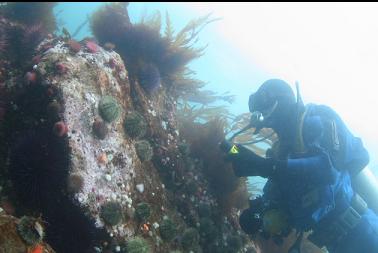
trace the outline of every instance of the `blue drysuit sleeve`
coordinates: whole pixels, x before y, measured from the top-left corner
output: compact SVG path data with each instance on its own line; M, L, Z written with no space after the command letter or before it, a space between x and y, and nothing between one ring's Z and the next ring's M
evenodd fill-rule
M329 184L333 184L336 178L337 174L335 169L332 164L328 155L325 151L320 151L315 155L302 158L290 159L277 169L277 176L281 178L286 178L286 180L296 179L300 179L311 183L323 185Z

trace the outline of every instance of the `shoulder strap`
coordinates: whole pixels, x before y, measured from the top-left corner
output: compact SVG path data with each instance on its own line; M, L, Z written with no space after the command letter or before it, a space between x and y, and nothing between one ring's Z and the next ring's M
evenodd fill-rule
M304 144L303 137L303 127L304 119L308 111L308 107L306 107L306 108L303 112L299 113L297 121L297 128L294 147L294 153L299 154L304 153L306 152L306 148Z

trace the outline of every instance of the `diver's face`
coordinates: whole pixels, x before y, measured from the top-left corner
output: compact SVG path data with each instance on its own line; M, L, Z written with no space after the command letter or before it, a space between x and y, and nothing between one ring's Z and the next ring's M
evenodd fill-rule
M294 129L291 129L295 126L296 116L295 118L296 114L295 104L291 104L283 102L278 105L276 109L272 114L270 118L268 119L266 123L266 127L272 128L276 133L288 134Z
M274 116L276 109L277 111L278 101L275 101L271 106L266 108L254 111L251 116L251 125L257 129L266 128L270 128L272 127L274 122L274 118L271 116Z
M292 116L294 115L295 109L291 104L283 102L275 102L272 106L260 111L256 111L252 113L251 121L251 125L257 129L267 128L271 128L277 133L283 133L292 127L292 120L296 118Z

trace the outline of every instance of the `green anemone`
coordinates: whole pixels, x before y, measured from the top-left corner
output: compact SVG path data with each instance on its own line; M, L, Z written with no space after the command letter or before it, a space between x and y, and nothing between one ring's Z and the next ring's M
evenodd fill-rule
M143 137L145 134L147 129L147 125L145 120L143 116L136 112L130 112L126 117L124 123L124 127L125 131L130 137L134 138Z
M25 242L29 245L35 245L42 242L44 235L43 227L40 224L36 218L25 216L23 216L17 225L17 229L18 233Z
M132 239L131 239L127 242L126 251L128 253L150 253L152 252L150 247L147 241L144 239L140 237L136 237Z
M112 226L117 225L122 219L122 209L120 205L118 203L114 202L110 202L105 204L101 207L101 217L105 222L106 223Z
M153 150L151 146L148 141L144 140L142 140L135 143L136 152L141 161L147 161L151 160L151 159L153 155Z
M137 216L139 220L144 221L149 218L151 214L151 210L149 204L144 202L142 202L138 204L135 211Z
M182 246L185 250L192 250L198 247L199 239L199 235L198 231L194 228L190 227L192 228L187 228L183 233L181 242Z
M114 98L110 96L105 96L100 100L99 104L99 108L98 106L99 113L104 120L108 122L111 122L115 120L119 117L121 110L120 106Z
M177 232L176 228L176 224L170 219L164 219L161 223L159 228L160 234L163 240L166 241L171 241L175 236Z

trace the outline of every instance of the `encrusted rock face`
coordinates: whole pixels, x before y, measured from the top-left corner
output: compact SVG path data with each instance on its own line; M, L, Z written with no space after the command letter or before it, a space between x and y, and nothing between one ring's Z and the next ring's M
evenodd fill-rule
M95 222L97 227L106 229L111 237L117 238L121 241L141 233L151 236L152 241L159 247L158 227L154 228L151 224L159 222L162 218L162 214L173 216L178 223L184 222L175 213L159 174L152 161L145 161L139 157L136 148L139 139L129 136L125 130L125 120L129 114L138 111L146 120L143 131L147 135L143 137L156 147L156 143L173 150L177 148L176 144L177 132L174 128L164 129L160 122L163 117L168 121L173 119L172 112L167 113L166 104L170 105L171 100L163 102L166 98L163 91L152 100L135 82L132 88L128 78L128 74L120 57L115 51L107 51L98 46L96 53L83 49L73 54L68 44L58 39L50 39L43 42L39 47L39 51L42 55L38 64L33 67L38 77L40 84L47 87L48 94L53 100L48 107L48 115L58 114L48 119L61 125L58 137L67 139L69 148L70 165L66 192ZM104 119L103 111L98 107L103 105L104 97L117 107L117 116L109 120ZM141 220L136 218L136 211L138 204L148 202L151 207L151 215L148 220ZM109 217L113 213L108 212L107 220L116 218L117 222L107 222L102 212L108 203L116 203L121 209L114 213L118 217ZM100 136L94 126L99 122L106 125L106 133ZM155 248L155 252L165 252L165 248ZM112 111L112 105L106 108ZM51 107L59 108L51 111ZM153 152L152 146L149 151Z
M16 150L20 156L31 162L38 161L30 173L10 159L9 170L20 171L38 183L30 185L38 188L38 194L22 194L20 203L32 199L26 208L39 211L51 226L46 229L47 236L50 231L68 235L77 223L85 224L79 234L89 234L76 252L83 252L89 247L118 252L127 249L128 241L137 236L143 237L146 247L157 253L188 248L195 249L199 247L197 238L198 230L193 232L187 241L181 242L178 238L190 227L200 227L199 205L205 203L209 205L208 216L217 220L218 227L217 242L212 246L222 249L222 239L235 234L238 228L233 223L233 216L230 221L220 213L218 205L201 170L203 163L189 156L179 132L176 116L176 98L170 94L169 87L161 85L153 92L146 92L136 80L128 80L128 73L120 56L112 50L107 51L96 45L83 41L73 52L69 40L51 37L40 44L35 53L38 60L33 66L8 81L6 87L10 94L9 113L5 120L4 135L10 144L21 137L19 143L27 145ZM23 155L26 151L35 147L31 145L36 138L41 152L34 152L44 160L42 170L37 157ZM12 187L24 193L24 183L14 174ZM92 233L106 230L108 237L91 238ZM49 242L56 250L67 251L65 246L53 241ZM30 136L23 137L23 132L30 129L37 133ZM25 76L25 72L30 72L34 78L18 80ZM70 235L59 240L69 245ZM70 224L57 222L68 218ZM211 247L203 244L203 250L208 251ZM41 174L41 178L36 176L35 171ZM90 216L86 220L81 216ZM93 246L92 239L97 241ZM53 140L44 142L46 138ZM55 154L50 156L45 153Z
M68 129L67 135L71 152L71 161L70 174L83 177L83 185L80 191L73 196L80 204L88 209L95 220L98 226L104 226L104 222L99 216L101 206L108 201L119 200L125 209L127 204L123 200L128 196L132 175L135 175L133 163L134 149L128 140L124 138L124 133L122 123L126 111L130 109L129 93L130 89L126 71L118 53L106 51L98 47L99 50L95 53L80 51L74 55L70 54L70 50L63 42L59 41L44 53L40 63L34 67L41 79L54 87L55 92L59 94L64 111L60 115L62 120L66 125ZM93 131L93 123L100 117L99 106L101 99L110 96L121 106L120 115L114 121L106 122L109 131L104 139L98 139ZM61 71L49 72L50 66L58 64L68 70L63 73ZM122 235L128 234L127 228L121 225L113 228ZM114 60L118 67L116 72L107 65L110 59Z
M143 188L151 188L150 183L161 185L160 180L152 180L150 175L143 176L141 170L141 162L136 153L134 141L125 134L123 122L128 111L134 111L130 96L130 86L126 69L119 55L113 51L105 51L100 46L96 52L81 50L74 54L70 53L69 45L58 39L50 39L43 42L39 47L42 56L38 64L33 67L41 84L48 87L48 96L54 96L54 103L62 109L53 111L58 115L49 118L59 123L61 131L57 131L54 125L54 130L60 138L67 138L70 151L70 162L69 175L67 179L67 192L72 198L76 202L86 210L95 221L97 227L105 227L111 235L121 237L134 235L137 224L132 221L127 222L134 212L134 206L144 199L146 192L137 190L142 184ZM119 115L112 120L104 121L108 132L100 139L94 129L94 122L98 122L103 116L99 106L103 97L112 98L119 108ZM120 205L123 217L122 222L110 226L101 216L101 209L108 202L115 202ZM76 182L70 182L71 178L80 178L80 186L74 187ZM160 187L155 193L164 189ZM47 110L51 114L50 106ZM109 66L109 62L115 63Z

